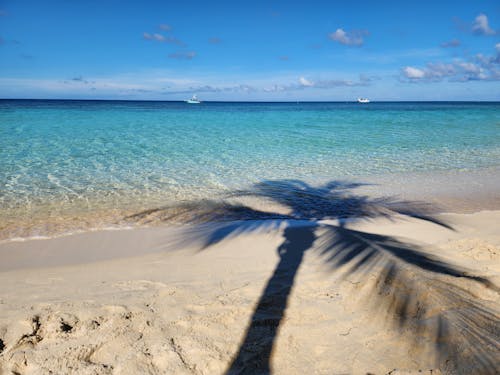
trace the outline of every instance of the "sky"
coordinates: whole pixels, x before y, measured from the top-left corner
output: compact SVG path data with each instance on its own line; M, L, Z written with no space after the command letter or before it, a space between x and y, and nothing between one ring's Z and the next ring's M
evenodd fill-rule
M184 100L196 93L201 100L246 101L349 101L361 97L379 100L500 100L500 1L453 1L334 1L212 1L24 0L0 0L0 98L166 100Z

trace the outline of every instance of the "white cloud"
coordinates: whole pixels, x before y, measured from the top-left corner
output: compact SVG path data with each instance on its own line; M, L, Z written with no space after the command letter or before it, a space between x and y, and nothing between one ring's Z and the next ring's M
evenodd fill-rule
M457 70L456 68L458 64L443 63L439 62L440 63L428 63L427 66L426 76L429 78L435 79L439 79L443 77L446 77L451 76L455 74Z
M165 36L161 34L157 33L152 34L145 32L143 33L143 37L145 40L149 40L156 41L162 43L166 43L179 45L180 46L184 46L184 43L180 40L172 36Z
M481 54L476 55L476 61L482 69L481 73L486 74L486 79L495 80L500 80L500 43L495 44L495 50L496 54L489 56L485 56Z
M300 77L299 79L299 83L303 86L305 87L309 87L313 86L313 83L305 78L304 77Z
M333 33L329 34L330 39L337 41L343 44L349 44L349 39L347 36L347 34L344 30L339 28Z
M477 34L488 35L492 35L496 34L495 30L491 29L489 25L488 18L485 14L479 14L475 19L472 26L472 31Z
M458 62L457 65L458 66L462 68L466 73L471 73L475 74L480 73L481 69L479 66L473 63L469 62Z
M144 32L143 34L143 38L147 40L155 40L161 42L165 41L165 37L160 34L154 33L156 34L149 34L151 33Z
M334 32L328 35L331 40L338 42L345 45L354 46L361 46L364 42L363 36L368 35L368 32L361 30L354 30L350 32L345 31L341 28L339 28Z
M408 66L403 69L403 72L406 77L406 78L413 79L421 79L425 77L425 73L423 70L409 66Z
M446 77L453 76L456 72L456 65L452 64L438 63L428 63L425 68L417 68L410 66L408 66L402 69L402 73L404 77L413 82L418 81L438 81Z
M163 35L156 33L154 35L153 33L153 38L158 41L161 42L165 42L166 40L166 39Z

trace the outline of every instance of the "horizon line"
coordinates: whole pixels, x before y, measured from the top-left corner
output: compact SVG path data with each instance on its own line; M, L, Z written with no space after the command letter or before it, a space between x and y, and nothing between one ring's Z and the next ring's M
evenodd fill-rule
M204 100L199 104L208 103L352 103L361 104L384 103L464 103L500 103L500 100L372 100L368 103L359 103L355 100L336 100L332 101L318 100L272 100L274 101L264 100ZM171 100L149 99L96 99L82 98L78 99L74 98L0 98L1 101L9 101L7 100L18 101L104 101L127 102L153 102L176 103L185 103L187 100Z

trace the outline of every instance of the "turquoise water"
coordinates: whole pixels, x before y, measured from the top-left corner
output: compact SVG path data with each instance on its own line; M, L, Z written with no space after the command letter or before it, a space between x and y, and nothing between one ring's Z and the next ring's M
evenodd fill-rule
M30 221L44 220L44 215L54 217L89 215L103 209L131 211L177 200L213 196L226 190L247 185L263 179L297 178L308 181L392 173L481 168L500 165L500 103L373 103L362 105L355 103L203 103L195 106L177 102L57 101L0 100L0 211L0 219L6 226L21 225L16 220Z

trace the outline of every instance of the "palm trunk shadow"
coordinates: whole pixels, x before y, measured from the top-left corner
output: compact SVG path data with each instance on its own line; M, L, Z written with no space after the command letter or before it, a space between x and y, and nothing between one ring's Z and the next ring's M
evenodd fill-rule
M288 226L284 232L284 241L278 249L280 259L271 277L268 281L250 320L250 324L238 351L225 374L267 374L271 373L270 363L276 339L279 332L280 325L284 317L292 287L297 273L306 251L311 248L316 238L315 233L315 226L293 227Z

